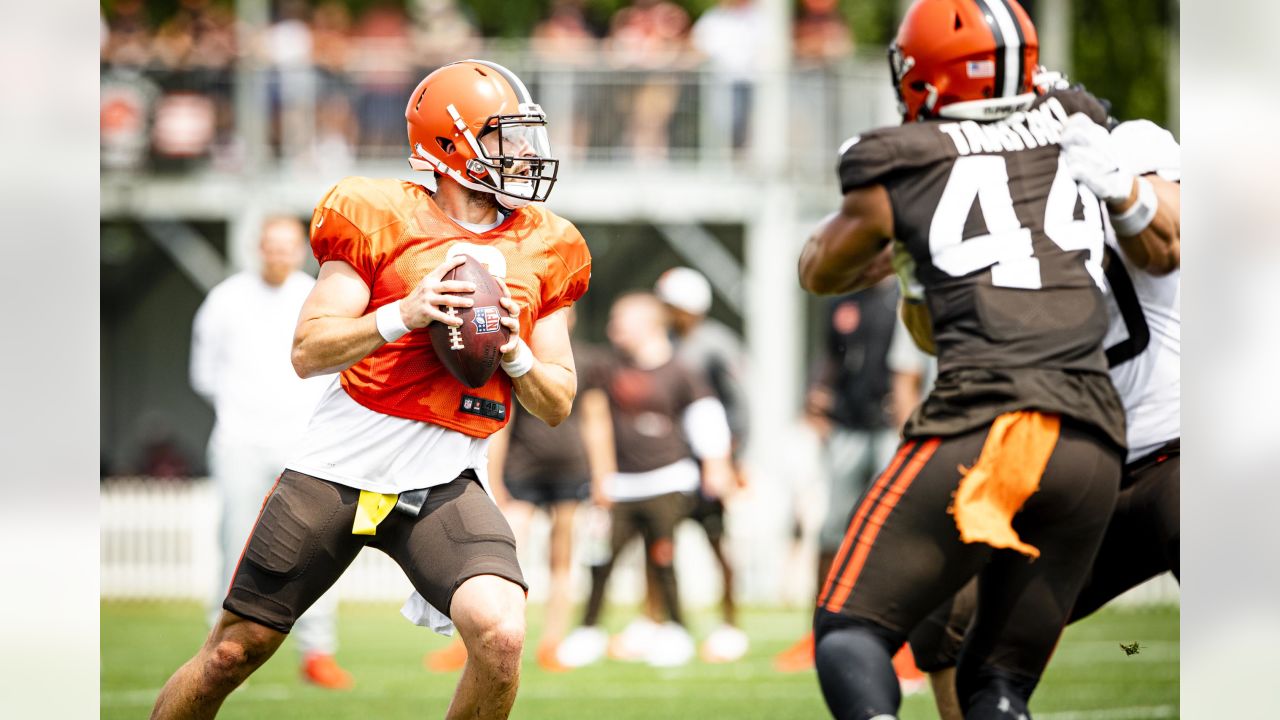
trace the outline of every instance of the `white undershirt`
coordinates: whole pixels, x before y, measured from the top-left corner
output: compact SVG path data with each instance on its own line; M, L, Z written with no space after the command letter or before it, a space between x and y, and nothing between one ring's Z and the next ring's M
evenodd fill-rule
M432 423L393 416L369 409L352 399L336 377L318 405L294 456L287 466L291 469L349 487L381 493L392 494L449 483L469 468L475 470L487 491L487 439L476 438Z
M487 439L476 438L432 423L393 416L367 408L353 399L335 378L316 408L293 460L287 465L290 469L353 488L388 494L432 487L450 482L467 469L474 469L487 492ZM479 224L452 219L460 226L474 233L481 233L496 227L506 218L500 212L493 223Z
M616 472L607 479L605 489L607 496L614 501L634 501L674 492L693 492L697 490L700 482L700 469L698 463L691 458L684 458L668 465L644 472L630 473Z

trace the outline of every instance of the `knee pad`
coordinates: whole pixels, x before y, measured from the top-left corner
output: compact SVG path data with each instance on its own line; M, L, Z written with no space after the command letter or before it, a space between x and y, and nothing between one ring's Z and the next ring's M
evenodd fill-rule
M832 612L820 607L815 612L813 627L815 643L821 640L823 636L832 631L850 628L857 628L866 631L876 638L884 646L891 656L899 649L906 640L905 634L886 627L868 619L847 616L842 614Z
M866 619L846 617L819 609L815 622L815 662L820 686L825 700L833 716L839 720L864 720L895 717L901 701L899 683L892 665L892 657L903 642L902 635Z

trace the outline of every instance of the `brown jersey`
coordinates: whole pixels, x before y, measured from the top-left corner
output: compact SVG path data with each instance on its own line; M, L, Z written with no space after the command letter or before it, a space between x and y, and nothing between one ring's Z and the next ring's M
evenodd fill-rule
M572 484L585 481L589 476L588 458L581 434L580 414L575 403L574 409L561 424L552 427L517 406L513 410L510 425L509 447L504 473L507 482L513 484L534 480ZM578 377L583 379L584 387L603 353L597 348L574 340L573 353Z
M616 357L599 365L588 384L604 390L609 397L618 473L640 473L654 470L693 456L682 426L684 410L696 400L712 396L710 389L697 374L674 358L657 368L640 369L623 359Z
M1107 328L1103 267L1102 204L1085 188L1076 184L1059 158L1058 139L1068 115L1079 111L1104 124L1107 113L1093 96L1071 89L1042 96L1030 110L993 122L935 120L876 130L850 140L843 149L839 170L843 191L880 183L889 193L894 218L896 263L910 293L920 293L930 312L940 371L935 389L906 425L906 436L953 435L988 423L1000 414L1023 408L1059 413L1096 426L1122 448L1125 438L1123 407L1109 379L1102 344Z

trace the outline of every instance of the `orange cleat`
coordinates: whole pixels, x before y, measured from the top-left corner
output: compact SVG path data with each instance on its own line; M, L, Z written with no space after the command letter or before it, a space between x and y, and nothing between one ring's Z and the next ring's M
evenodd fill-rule
M536 654L536 660L539 667L546 672L558 673L568 671L570 668L559 662L557 655L558 643L550 642L544 642L539 645Z
M801 672L812 669L814 665L814 636L811 630L794 644L774 657L774 667L778 672L789 673Z
M424 664L426 668L434 672L454 672L462 669L466 663L467 655L466 645L456 635L453 642L443 649L429 653L424 658Z
M927 677L916 665L909 644L904 644L893 659L893 666L898 678L903 695L911 695L923 691L928 683Z
M347 690L353 687L354 683L349 673L340 667L332 655L325 653L309 653L303 658L302 671L302 679L306 682L317 687L333 690Z

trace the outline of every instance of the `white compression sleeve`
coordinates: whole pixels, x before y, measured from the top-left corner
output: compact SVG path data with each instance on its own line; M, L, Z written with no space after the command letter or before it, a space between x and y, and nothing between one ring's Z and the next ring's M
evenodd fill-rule
M699 458L709 458L728 457L731 447L731 435L726 413L722 403L714 397L705 397L692 402L684 411L682 417L682 425L693 453Z

